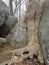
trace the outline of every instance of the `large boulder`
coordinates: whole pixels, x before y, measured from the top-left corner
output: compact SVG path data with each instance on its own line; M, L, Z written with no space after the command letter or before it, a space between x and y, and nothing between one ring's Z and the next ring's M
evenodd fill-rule
M9 14L9 10L7 9L9 9L5 3L1 0L0 1L0 27L4 24L7 19Z
M0 1L0 37L6 37L8 34L18 21L17 20L15 16L9 16L9 9L5 3L1 0Z
M5 23L11 31L14 26L15 28L16 23L18 23L18 21L16 17L14 16L9 16L6 22Z
M26 31L27 33L26 28L26 24L24 22L20 22L16 24L16 25L9 34L6 38L9 43L10 43L12 47L16 48L20 48L26 46L27 44L27 38Z
M5 37L7 34L7 29L9 31L8 27L5 23L9 16L9 10L7 9L9 9L5 3L1 0L0 1L0 37Z
M49 65L49 0L47 0L44 6L44 7L43 11L44 9L41 21L39 28L40 35L39 36L41 42L41 46L43 53L44 58L46 65Z

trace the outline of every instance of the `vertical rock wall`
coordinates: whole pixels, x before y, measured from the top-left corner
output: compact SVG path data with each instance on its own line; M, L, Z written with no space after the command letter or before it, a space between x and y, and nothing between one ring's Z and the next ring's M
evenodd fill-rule
M40 37L41 45L42 49L44 58L46 65L49 65L49 0L46 0L46 3L44 5L43 13L40 24L39 29L40 34L39 39Z

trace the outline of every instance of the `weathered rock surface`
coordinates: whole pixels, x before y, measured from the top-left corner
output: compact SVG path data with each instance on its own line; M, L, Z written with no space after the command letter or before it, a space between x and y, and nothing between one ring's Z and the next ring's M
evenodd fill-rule
M18 22L16 17L14 16L9 16L7 20L5 22L0 28L0 37L6 37L16 24Z
M7 40L11 45L12 46L15 48L23 47L26 46L27 42L27 38L26 29L26 24L22 22L17 23L16 25L9 34L6 38Z
M7 33L9 31L7 24L6 26L5 23L5 22L8 18L9 14L9 10L7 9L9 9L5 3L1 0L0 1L0 37L4 37L8 34ZM7 32L7 28L8 30ZM6 29L6 32L5 31Z
M6 4L2 1L0 0L0 26L2 26L5 22L7 19L9 14L9 10L7 9L9 9Z
M44 7L43 11L44 9L42 17L39 28L40 36L38 37L40 37L42 52L43 50L43 54L46 65L49 65L49 0L46 0L46 4L45 2Z
M8 26L9 30L12 30L13 26L14 28L17 22L18 24L18 21L16 17L14 16L9 16L6 22L4 23Z

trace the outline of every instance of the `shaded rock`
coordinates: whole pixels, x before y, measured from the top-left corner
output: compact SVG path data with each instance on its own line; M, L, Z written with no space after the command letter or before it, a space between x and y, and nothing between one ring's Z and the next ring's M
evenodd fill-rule
M3 24L0 28L0 37L3 37L2 40L0 40L0 46L5 43L6 41L4 43L4 39L3 38L7 38L6 37L14 26L15 26L18 21L17 21L16 17L12 16L9 16L8 20L4 23L6 24Z
M12 29L16 24L18 22L15 16L9 16L7 20L8 21L4 21L6 22L0 27L0 37L6 37Z
M9 27L5 24L1 26L0 29L0 37L4 37L5 38L8 34L10 31Z
M46 65L48 64L49 65L49 60L47 63L47 61L49 57L49 0L46 0L46 4L45 2L44 7L43 11L44 9L41 21L39 28L40 35L39 36L41 42L41 46L44 58Z
M9 14L9 10L7 9L9 9L6 4L2 1L0 0L0 26L2 26L5 22L7 19Z
M0 37L4 37L8 34L7 33L9 30L7 25L5 25L5 21L8 19L9 15L9 10L7 9L9 9L5 3L1 0L0 1Z
M15 27L16 23L18 23L18 21L16 17L14 16L9 16L6 22L5 23L8 27L10 30L14 27Z

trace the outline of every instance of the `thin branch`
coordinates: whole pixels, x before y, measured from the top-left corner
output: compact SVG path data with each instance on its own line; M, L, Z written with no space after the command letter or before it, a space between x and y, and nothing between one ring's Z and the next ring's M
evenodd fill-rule
M18 8L16 7L16 9L14 10L14 15L16 13L16 10L20 7L21 4L23 4L24 0L21 1L21 4L19 3L18 5L17 4ZM19 6L18 6L19 5Z

